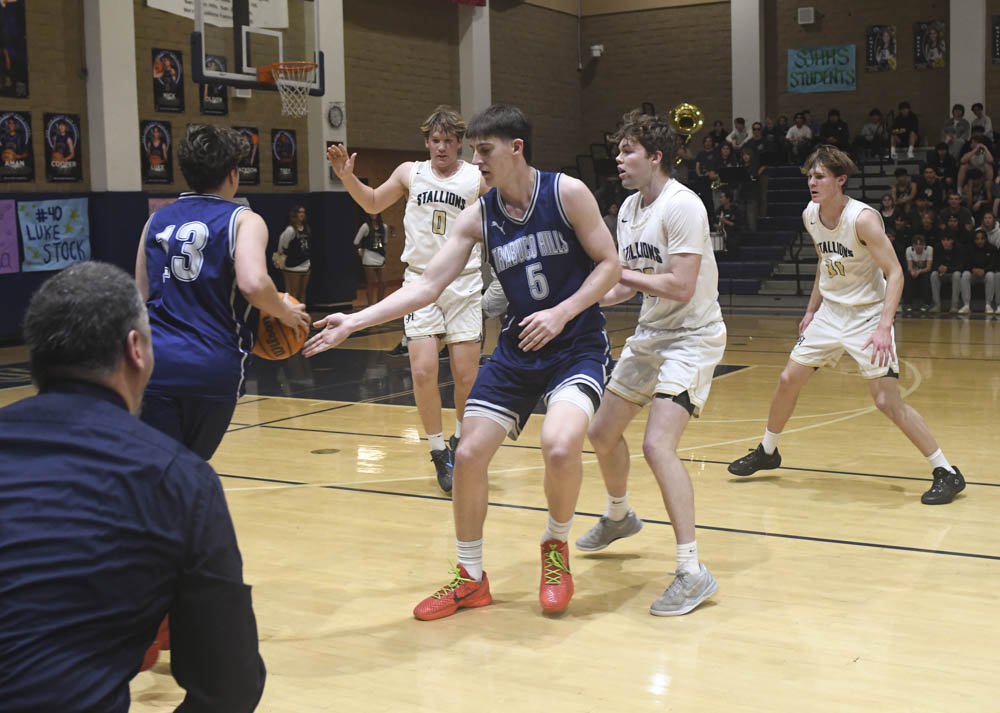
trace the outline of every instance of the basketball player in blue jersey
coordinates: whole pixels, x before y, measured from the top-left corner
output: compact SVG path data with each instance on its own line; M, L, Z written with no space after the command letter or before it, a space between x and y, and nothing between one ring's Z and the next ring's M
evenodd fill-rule
M254 336L246 323L251 306L270 314L292 329L308 329L309 318L303 305L293 306L281 298L267 272L266 251L268 232L262 217L232 200L239 186L238 161L247 149L245 140L235 130L209 125L191 125L178 150L179 166L193 192L183 193L176 202L152 214L142 233L136 261L136 281L148 307L156 365L143 400L141 419L176 439L206 460L212 456L229 425L238 397L243 393L245 369Z
M549 516L541 547L542 570L539 598L545 612L564 611L573 593L567 541L582 480L582 447L587 428L600 400L611 355L598 300L618 281L621 272L614 244L592 194L582 182L569 176L538 171L530 165L531 127L523 113L514 107L496 104L470 120L467 135L475 150L473 161L492 190L461 213L441 251L430 262L421 277L376 304L356 314L331 314L315 324L324 329L307 342L304 351L308 357L337 345L355 331L399 317L433 301L462 270L474 248L483 244L510 306L495 351L481 369L466 403L463 433L456 454L453 499L458 559L447 584L417 605L413 614L423 621L450 616L460 608L485 606L492 600L483 566L483 527L488 505L488 465L507 435L516 438L539 399L547 405L541 438Z
M461 437L463 413L468 395L478 372L482 334L480 252L477 247L470 255L461 272L433 303L406 315L404 325L417 409L428 440L440 487L449 494L452 489L453 451ZM466 126L460 115L448 106L437 107L420 127L429 153L429 160L404 162L395 169L389 179L375 189L364 184L353 174L356 154L349 154L345 146L334 143L328 150L328 158L334 171L356 202L369 214L378 214L402 198L406 199L404 218L405 242L401 259L407 266L404 276L404 286L420 277L434 256L439 252L462 210L487 190L476 167L459 158ZM456 413L456 430L448 445L444 441L439 384L439 338L448 344Z
M782 460L776 444L794 410L799 393L817 368L836 365L845 351L855 360L878 409L893 422L926 458L932 468L932 485L921 497L922 504L949 504L966 485L961 470L949 463L921 415L903 400L898 383L899 368L895 347L893 322L903 287L903 271L885 232L880 212L844 193L846 182L856 168L849 156L834 147L821 146L807 158L801 170L807 177L812 201L803 212L803 224L813 239L820 260L806 312L799 325L799 337L780 376L761 443L747 455L732 462L727 469L737 476L748 476L760 470L778 468Z

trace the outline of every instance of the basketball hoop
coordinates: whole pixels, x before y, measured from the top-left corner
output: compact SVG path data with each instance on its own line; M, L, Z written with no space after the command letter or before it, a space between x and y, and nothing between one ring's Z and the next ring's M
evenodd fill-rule
M282 101L282 115L299 118L307 116L309 91L314 84L318 63L309 61L286 61L271 64L258 69L258 81L266 83L272 83L276 85Z

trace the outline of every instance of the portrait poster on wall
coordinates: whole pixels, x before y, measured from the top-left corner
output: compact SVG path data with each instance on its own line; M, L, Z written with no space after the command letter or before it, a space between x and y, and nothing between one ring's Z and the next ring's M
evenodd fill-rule
M216 115L223 116L228 114L228 91L226 86L222 84L205 83L200 85L199 92L200 112L205 115ZM218 71L227 71L227 57L218 55L206 55L205 63L206 69Z
M942 21L930 21L914 23L914 65L916 69L942 69L947 67L946 36L946 24Z
M142 183L161 184L169 184L173 182L171 141L171 122L143 120L140 124L140 135L142 158Z
M896 27L892 25L873 25L866 28L866 71L871 72L896 71L898 63L896 37Z
M22 0L18 2L0 2L0 96L25 98L29 96L27 43L26 38L25 5L30 0Z
M272 151L273 181L274 185L281 185L288 186L297 184L297 154L296 131L288 129L272 129L271 133Z
M50 182L75 182L82 181L82 157L80 119L78 114L62 114L46 113L43 115L45 130L45 156L46 180Z
M234 127L247 141L249 145L249 151L238 164L238 169L241 185L259 185L260 181L259 129L255 127Z
M154 104L154 110L164 112L183 112L185 107L184 100L182 53L176 50L158 48L152 48L152 69Z
M30 112L6 111L0 110L0 182L31 182L35 180L34 157L32 143L31 121Z

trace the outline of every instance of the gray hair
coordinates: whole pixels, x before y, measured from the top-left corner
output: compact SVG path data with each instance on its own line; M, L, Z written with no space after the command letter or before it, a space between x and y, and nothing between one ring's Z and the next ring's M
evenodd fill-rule
M121 363L126 336L134 329L149 337L148 318L145 305L132 277L118 267L105 263L93 261L71 266L46 281L32 296L24 319L23 334L29 353L32 376L37 385L42 386L55 378L83 373L106 376L115 372Z

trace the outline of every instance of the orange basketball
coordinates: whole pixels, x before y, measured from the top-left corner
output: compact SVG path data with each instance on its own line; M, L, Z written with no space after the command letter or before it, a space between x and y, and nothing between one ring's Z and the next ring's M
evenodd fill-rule
M149 154L149 164L152 166L159 166L163 162L161 156L157 154Z
M308 336L308 330L295 331L282 323L271 315L261 312L259 320L253 353L262 358L270 360L278 360L287 358L299 352L303 346ZM282 292L280 296L293 304L300 304L296 299Z
M55 162L60 162L64 161L64 157L61 153L57 151L53 151L51 155L51 160Z
M14 162L17 158L17 153L12 149L8 148L4 149L0 155L0 159L4 162Z

